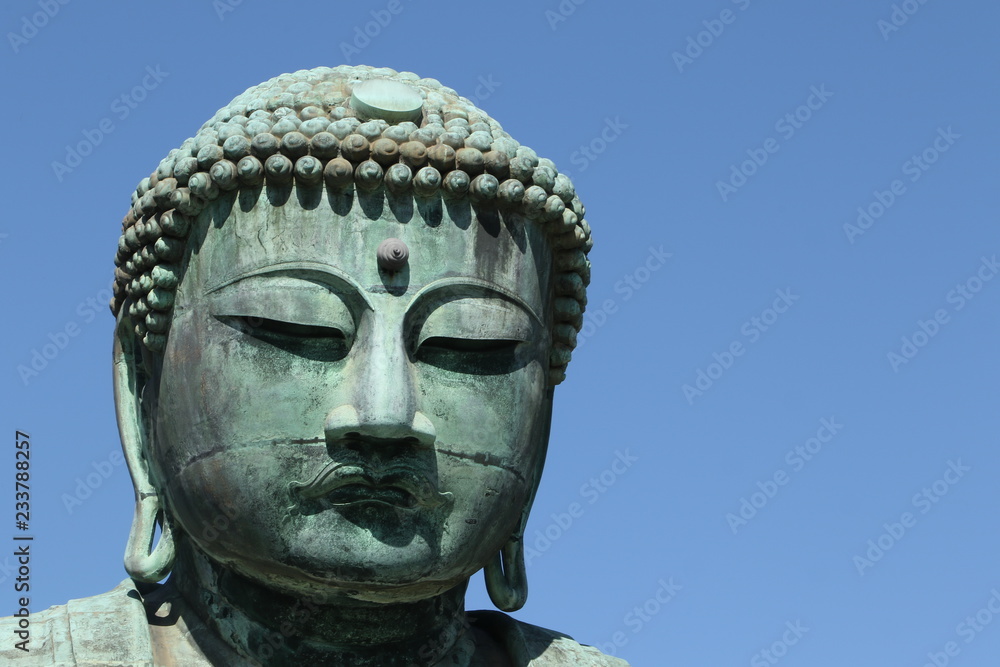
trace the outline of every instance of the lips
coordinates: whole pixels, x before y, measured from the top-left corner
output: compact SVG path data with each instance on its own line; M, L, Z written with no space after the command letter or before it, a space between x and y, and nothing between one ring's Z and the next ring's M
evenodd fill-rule
M338 506L367 501L379 502L407 509L414 507L418 503L412 494L398 487L384 486L373 486L367 483L356 483L342 486L328 493L324 498L330 505Z
M293 496L301 502L320 502L324 505L342 507L365 503L382 504L405 510L413 510L419 508L435 508L451 502L453 494L440 492L428 476L405 466L396 465L380 471L352 463L341 463L331 462L324 467L308 483L292 482L289 486Z

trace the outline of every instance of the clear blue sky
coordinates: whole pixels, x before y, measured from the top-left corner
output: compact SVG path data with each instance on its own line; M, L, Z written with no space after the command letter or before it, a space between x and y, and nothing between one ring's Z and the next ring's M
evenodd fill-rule
M661 3L556 0L453 4L405 0L356 3L186 0L158 3L9 0L0 10L3 38L6 213L0 221L4 366L2 424L9 444L0 469L0 496L9 517L0 542L13 545L13 439L16 428L32 435L32 609L106 591L124 577L121 559L133 507L128 472L111 457L118 447L110 382L111 317L105 305L120 224L135 184L234 95L281 72L342 63L388 66L436 78L477 101L514 136L572 174L596 236L587 335L559 389L548 465L529 528L531 594L519 619L565 632L640 665L707 667L746 665L873 666L929 664L929 654L963 667L994 665L1000 644L1000 551L1000 404L998 165L1000 150L996 3L927 1L886 1L696 0ZM96 469L109 473L70 513L65 502ZM64 342L36 377L18 372L55 339ZM0 613L14 612L13 578L0 568ZM469 608L490 607L477 575L470 590ZM83 143L88 154L67 163L67 147Z

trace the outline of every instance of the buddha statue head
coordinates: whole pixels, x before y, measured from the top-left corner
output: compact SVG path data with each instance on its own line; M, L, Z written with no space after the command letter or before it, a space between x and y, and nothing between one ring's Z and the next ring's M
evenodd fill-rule
M317 604L366 608L433 600L464 587L471 575L484 568L490 598L503 610L518 609L528 595L521 539L545 459L554 386L563 380L581 322L589 273L590 230L569 178L512 138L487 114L437 81L387 69L341 66L284 74L240 94L164 160L136 189L118 246L112 310L116 316L115 383L119 425L138 504L126 554L126 569L135 581L159 582L185 557L210 589L223 572L278 596L307 598Z

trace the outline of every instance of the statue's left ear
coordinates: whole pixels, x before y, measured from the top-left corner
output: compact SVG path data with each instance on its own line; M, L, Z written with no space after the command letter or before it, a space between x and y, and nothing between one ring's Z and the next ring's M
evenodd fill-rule
M172 568L175 552L170 517L165 515L158 485L147 458L148 446L154 421L150 413L151 393L155 391L155 373L151 356L143 350L142 345L127 314L127 308L123 307L117 319L113 358L113 380L118 426L124 454L135 490L136 506L125 555L125 569L133 580L150 583L162 580ZM155 548L153 546L157 523L161 526L162 535Z
M524 553L524 536L529 516L541 478L547 452L551 422L554 387L549 386L546 390L543 400L542 412L539 416L538 451L529 497L522 511L517 530L507 541L484 569L487 591L493 603L502 611L510 612L518 610L525 604L528 592Z

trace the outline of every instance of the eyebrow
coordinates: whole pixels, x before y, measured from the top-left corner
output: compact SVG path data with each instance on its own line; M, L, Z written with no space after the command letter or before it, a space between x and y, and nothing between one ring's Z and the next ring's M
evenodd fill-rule
M419 290L412 298L406 309L408 313L421 301L433 292L451 287L475 287L494 294L498 296L514 302L527 312L539 325L543 324L539 316L529 304L517 294L491 282L471 277L449 277L433 281Z
M360 284L334 266L320 262L308 261L295 261L293 262L281 262L251 269L233 277L227 278L205 290L206 295L213 293L242 280L257 276L266 276L293 270L297 270L305 273L305 275L294 275L290 277L306 280L311 277L332 290L338 287L337 283L343 283L361 298L370 310L374 308Z

